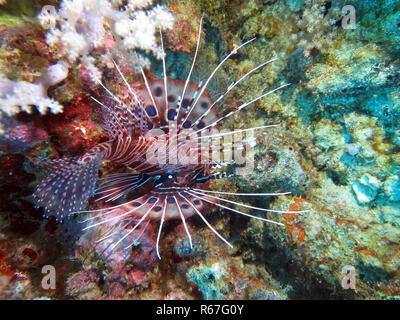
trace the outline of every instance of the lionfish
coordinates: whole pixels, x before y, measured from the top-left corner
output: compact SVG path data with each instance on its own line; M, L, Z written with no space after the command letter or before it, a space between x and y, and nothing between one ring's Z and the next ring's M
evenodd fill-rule
M203 214L205 207L211 205L251 218L283 226L281 223L241 211L237 208L242 207L253 210L278 213L298 213L303 211L283 211L261 208L223 198L223 196L278 196L290 193L237 193L208 190L210 179L230 178L226 173L214 172L221 164L213 159L212 155L230 148L243 148L250 143L245 139L229 146L220 145L210 151L209 142L224 136L252 130L268 128L274 125L238 130L227 133L219 133L218 124L223 120L242 110L247 106L288 85L285 84L239 106L223 115L218 115L215 106L220 103L227 94L248 76L276 59L269 60L252 69L232 84L214 102L209 96L206 89L215 74L222 65L241 48L256 39L251 39L232 50L217 66L203 84L198 85L190 81L199 49L202 29L203 15L200 20L200 24L195 53L186 81L175 80L167 77L166 70L165 53L162 58L163 68L163 80L148 80L142 68L143 83L133 88L128 82L114 60L115 67L128 91L128 97L117 97L103 83L99 83L106 93L106 97L99 98L91 97L99 106L104 119L102 128L109 137L109 141L98 144L83 155L75 158L64 158L52 161L52 171L38 186L34 194L36 206L44 207L45 217L54 216L60 222L67 216L79 213L90 213L94 216L85 220L91 222L83 229L89 229L106 224L119 227L114 228L98 241L117 235L117 239L111 244L111 251L116 248L144 223L153 220L159 220L159 224L156 242L156 254L160 260L159 243L164 222L169 219L181 219L191 247L194 245L185 219L197 214L211 231L230 247L232 246L206 219ZM113 203L130 195L134 200L123 201L108 208L84 211L90 198L95 196L100 200ZM115 164L125 166L126 172L110 174L98 179L98 171L104 160L108 160ZM129 242L125 249L130 248L143 233L144 229L135 240ZM160 30L161 46L164 53L162 35ZM221 203L237 206L233 208Z

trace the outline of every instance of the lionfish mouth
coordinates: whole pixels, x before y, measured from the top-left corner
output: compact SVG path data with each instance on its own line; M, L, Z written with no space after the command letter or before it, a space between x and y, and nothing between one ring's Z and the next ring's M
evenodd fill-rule
M34 195L38 206L45 207L45 216L54 215L60 221L70 214L89 214L84 230L95 229L100 232L96 243L111 241L107 248L111 252L120 248L129 249L138 241L151 220L159 220L156 244L156 254L160 260L159 245L164 222L169 219L181 219L192 249L192 242L186 219L195 215L199 216L209 229L227 245L233 247L207 220L203 214L205 207L212 206L265 222L282 226L284 224L241 211L241 208L267 213L287 214L307 212L266 209L227 199L226 196L249 197L285 196L290 192L274 193L239 193L208 190L210 179L228 179L232 176L214 170L218 168L236 163L217 161L215 156L228 151L246 149L250 141L244 139L227 145L222 139L240 133L266 129L277 125L268 125L220 133L217 129L219 123L264 97L288 85L284 84L234 108L222 115L217 114L215 106L221 103L228 93L250 75L277 59L271 59L257 66L234 82L213 102L207 94L206 89L214 75L229 58L255 39L250 39L233 50L221 61L202 85L196 85L190 81L199 49L202 29L203 15L200 20L196 49L189 73L185 82L168 78L165 66L165 53L162 58L164 76L162 80L149 81L141 68L144 84L134 89L127 81L116 62L115 67L129 93L129 98L114 95L102 82L98 83L109 96L102 99L92 98L101 108L104 120L103 129L110 137L109 141L96 146L78 159L61 159L53 162L54 170L38 187ZM101 179L96 190L98 171L104 159L125 166L133 172L108 174ZM93 195L98 203L104 202L101 209L84 210ZM174 162L170 152L178 154ZM133 194L142 195L126 201ZM109 201L116 205L104 207ZM162 50L164 50L161 31Z

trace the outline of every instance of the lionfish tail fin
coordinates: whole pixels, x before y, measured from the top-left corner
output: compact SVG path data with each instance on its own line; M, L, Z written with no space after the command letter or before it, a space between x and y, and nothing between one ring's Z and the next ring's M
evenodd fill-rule
M98 175L98 169L102 161L102 154L100 153L92 157L85 162L75 158L65 158L51 161L52 171L38 186L34 194L35 203L36 207L43 207L45 212L44 217L55 216L57 221L61 221L69 214L83 210L87 204L88 200L94 193Z

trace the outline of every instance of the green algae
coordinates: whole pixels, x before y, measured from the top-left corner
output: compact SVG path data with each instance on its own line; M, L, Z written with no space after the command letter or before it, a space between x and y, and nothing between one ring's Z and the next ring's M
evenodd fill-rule
M18 1L7 1L6 5L0 6L0 25L5 25L11 27L17 27L22 21L21 19L25 17L33 18L37 13L37 8L35 2L32 0L22 0Z

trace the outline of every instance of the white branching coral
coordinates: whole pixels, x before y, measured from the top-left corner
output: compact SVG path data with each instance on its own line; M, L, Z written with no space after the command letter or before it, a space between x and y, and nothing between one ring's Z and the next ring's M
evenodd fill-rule
M291 37L298 42L298 46L304 49L303 53L305 57L309 57L314 48L323 53L333 45L335 37L337 33L337 29L335 26L339 17L340 13L337 8L326 9L326 0L306 0L304 4L308 7L304 11L302 17L297 24L301 31Z
M163 7L159 5L149 8L153 4L153 0L63 0L58 11L49 7L43 9L38 18L43 27L49 30L46 36L47 43L53 48L57 48L61 58L66 58L71 64L79 60L88 70L94 81L101 75L90 56L94 48L105 47L104 38L109 32L115 40L119 50L131 55L133 50L138 49L155 54L158 58L162 54L161 49L157 43L156 36L160 30L171 28L173 24L173 16ZM143 67L149 64L146 59L137 59L133 62L141 65L135 67Z
M63 108L61 104L47 96L47 89L52 86L64 80L68 74L68 64L62 61L49 67L46 72L33 83L12 81L2 76L0 78L0 113L5 113L11 117L21 111L32 113L32 106L36 106L37 110L42 114L46 114L48 110L53 113L58 113L62 112Z

